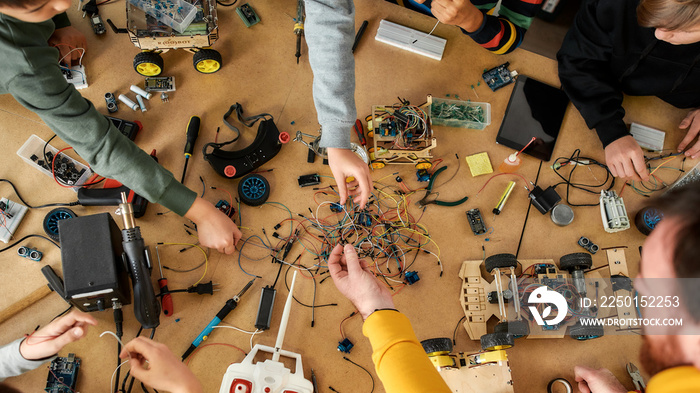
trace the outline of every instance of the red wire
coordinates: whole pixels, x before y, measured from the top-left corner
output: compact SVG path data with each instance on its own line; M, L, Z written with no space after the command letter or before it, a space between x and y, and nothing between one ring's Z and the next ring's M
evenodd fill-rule
M526 189L527 187L529 191L530 189L528 185L527 186L528 183L526 179L521 175L517 173L501 173L499 174L493 175L493 176L489 178L482 188L476 193L478 195L486 186L492 179L498 176L505 175L513 175L518 176L523 179L524 182L525 180L526 185Z
M63 152L70 149L74 149L71 147L67 147L58 151L54 156L52 160L51 169L52 175L55 182L60 186L64 188L86 187L92 185L97 184L103 180L104 180L104 176L102 179L94 181L90 183L82 183L84 184L69 186L71 185L64 185L59 182L56 176L55 169L55 161L58 156Z
M54 377L56 380L56 381L65 386L69 389L70 389L71 392L76 392L71 387L60 380L58 376L52 371L50 366L48 367L50 372Z

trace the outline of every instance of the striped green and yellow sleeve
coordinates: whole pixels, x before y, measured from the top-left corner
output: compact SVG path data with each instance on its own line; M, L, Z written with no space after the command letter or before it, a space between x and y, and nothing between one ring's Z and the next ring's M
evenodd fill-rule
M484 19L482 25L475 32L468 32L461 28L463 33L469 36L479 45L496 54L506 54L519 47L527 30L531 23L534 16L540 8L543 0L502 0L500 7L497 11L497 1L489 0L471 0L473 4L484 13ZM422 4L418 3L413 0L385 0L428 15L432 15L430 9L432 0L427 0Z

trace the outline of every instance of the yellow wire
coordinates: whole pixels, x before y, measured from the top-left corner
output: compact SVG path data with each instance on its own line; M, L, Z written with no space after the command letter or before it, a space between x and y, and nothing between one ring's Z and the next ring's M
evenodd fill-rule
M190 246L195 247L201 251L204 255L205 261L205 270L203 274L198 281L193 284L193 287L197 285L202 281L206 274L208 269L208 258L206 252L199 246L195 244L189 243L162 243L162 245L173 245Z
M679 156L677 155L676 155L664 161L652 171L650 172L650 176L652 175L665 164L669 162Z

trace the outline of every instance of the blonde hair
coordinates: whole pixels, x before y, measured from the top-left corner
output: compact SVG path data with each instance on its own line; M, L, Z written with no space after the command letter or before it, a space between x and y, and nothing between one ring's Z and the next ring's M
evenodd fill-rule
M637 8L637 17L639 25L645 27L659 28L672 31L677 30L685 30L695 26L700 25L700 0L641 0Z

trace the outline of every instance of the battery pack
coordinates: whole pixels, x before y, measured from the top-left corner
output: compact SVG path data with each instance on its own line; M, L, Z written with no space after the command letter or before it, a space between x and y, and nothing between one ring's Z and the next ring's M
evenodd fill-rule
M267 286L269 287L263 287L261 293L260 301L255 324L256 329L265 330L270 329L272 313L274 305L274 301L276 296L276 291L274 288Z

